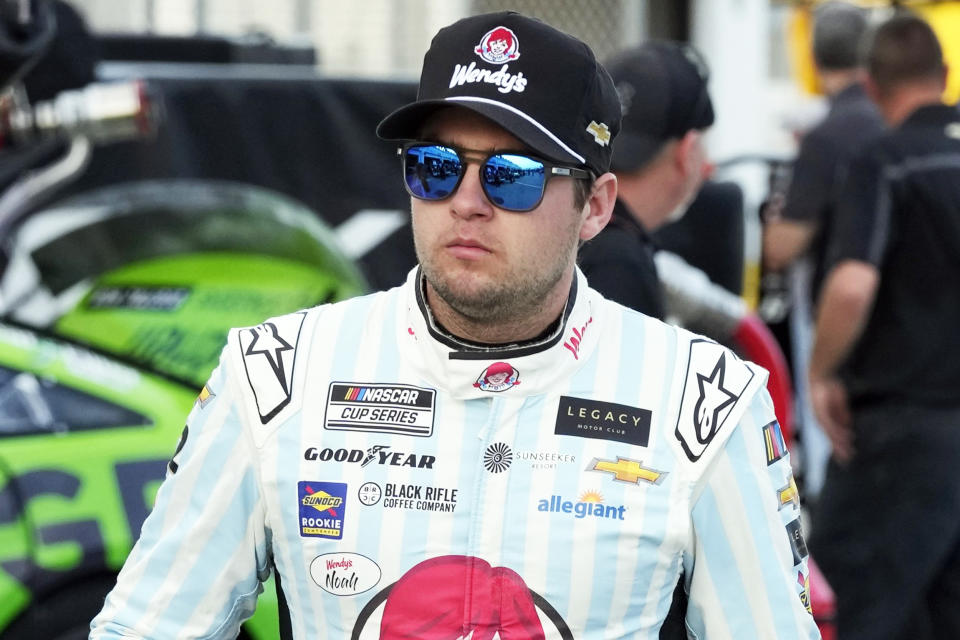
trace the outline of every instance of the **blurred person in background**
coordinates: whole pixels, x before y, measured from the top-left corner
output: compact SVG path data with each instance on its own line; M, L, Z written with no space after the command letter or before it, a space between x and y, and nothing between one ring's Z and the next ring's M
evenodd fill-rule
M769 210L765 219L763 255L765 268L774 271L785 269L801 256L809 255L813 261L812 297L816 298L824 273L824 251L835 213L836 202L851 160L864 145L884 129L878 109L867 95L864 87L865 71L862 58L862 42L868 26L865 9L843 2L828 2L817 7L814 14L812 51L819 84L829 102L829 111L822 121L803 136L798 154L793 164L791 181L782 207Z
M826 276L820 298L809 375L812 403L834 449L818 507L813 514L811 549L836 594L840 640L913 640L960 638L960 446L960 166L960 112L942 102L947 72L938 38L924 19L902 12L878 27L869 50L867 89L891 130L867 145L853 163L837 209L837 223L827 256L833 266Z
M618 180L609 170L612 143L620 127L620 107L612 80L585 44L537 20L505 11L465 18L439 31L425 56L417 100L391 113L377 128L381 138L400 142L400 168L410 199L418 264L399 288L271 319L258 327L232 330L220 364L195 405L154 509L93 627L92 638L234 638L270 571L276 575L282 603L282 638L591 638L611 635L659 637L678 587L690 596L684 627L699 638L818 638L804 581L807 569L796 488L761 370L718 345L606 300L590 287L575 263L578 244L595 236L610 219Z
M714 111L708 88L709 69L700 54L689 44L672 41L651 41L615 54L606 64L616 85L623 116L621 131L613 145L611 170L618 179L617 201L609 224L594 238L580 247L578 262L591 286L608 298L640 312L705 335L746 355L772 371L768 387L777 405L777 415L789 425L790 380L782 353L766 326L739 295L712 280L706 271L687 262L685 258L658 245L652 234L682 219L696 198L709 219L700 219L704 226L688 225L682 230L690 236L684 248L702 247L705 255L725 256L743 247L726 243L734 239L727 226L742 221L742 203L737 197L731 210L729 185L706 182L712 170L704 143L704 134L714 122ZM714 266L724 261L705 262Z
M791 181L783 200L776 199L764 210L763 253L764 268L769 272L788 270L792 308L790 320L790 348L796 389L798 422L802 431L805 488L809 497L815 498L822 486L830 446L810 407L806 376L811 340L813 309L826 269L825 252L835 219L837 202L851 161L867 142L882 132L883 122L875 105L867 95L864 87L863 42L868 26L866 10L845 2L830 1L815 8L812 41L812 52L819 85L829 101L829 110L825 118L803 136L797 156L793 164Z
M669 41L652 41L620 53L605 63L617 88L623 116L621 132L614 143L611 168L618 180L617 199L610 223L592 240L581 247L578 261L591 286L609 299L656 318L665 319L668 309L654 257L657 249L649 234L669 222L679 220L693 200L710 171L702 134L715 120L707 85L707 68L698 53L690 45Z

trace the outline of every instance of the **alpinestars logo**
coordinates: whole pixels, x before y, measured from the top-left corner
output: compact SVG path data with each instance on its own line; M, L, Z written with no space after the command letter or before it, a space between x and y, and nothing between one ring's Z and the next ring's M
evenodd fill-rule
M299 312L271 320L251 329L242 330L239 335L240 344L248 380L254 395L262 423L266 424L290 403L295 362L296 347L305 316L305 312Z
M735 421L730 419L736 409L736 416L743 410L743 403L737 404L754 378L754 372L748 365L716 343L702 339L694 339L691 343L682 399L675 434L687 457L692 461L698 460L726 423Z
M721 411L736 401L738 395L723 387L726 367L726 359L725 354L720 356L711 373L707 376L697 373L699 396L694 411L694 416L700 440L704 441L712 436L719 422L718 417Z
M283 352L292 350L293 346L280 336L276 324L267 322L251 331L252 339L245 351L245 355L261 354L266 357L270 366L284 390L288 391L289 382L286 378L284 369Z

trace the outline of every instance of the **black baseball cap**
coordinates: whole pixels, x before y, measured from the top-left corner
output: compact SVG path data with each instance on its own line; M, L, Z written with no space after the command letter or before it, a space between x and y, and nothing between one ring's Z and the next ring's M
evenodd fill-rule
M651 41L617 54L606 63L619 95L622 111L622 129L613 146L612 169L622 171L632 171L640 168L650 161L668 140L680 138L689 131L705 129L714 123L714 113L707 87L709 72L701 56L690 45L672 41Z
M424 120L439 109L455 105L471 110L495 122L545 158L562 164L585 166L598 175L607 172L610 166L611 144L620 127L620 104L611 78L586 44L538 20L513 12L499 12L464 18L438 32L424 58L417 99L387 116L378 126L376 135L387 140L416 139Z

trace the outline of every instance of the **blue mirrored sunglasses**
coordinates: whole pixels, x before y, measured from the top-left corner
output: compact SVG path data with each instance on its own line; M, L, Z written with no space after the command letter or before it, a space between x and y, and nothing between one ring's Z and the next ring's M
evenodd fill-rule
M521 153L501 151L484 155L478 152L475 158L468 158L465 150L429 142L411 142L397 150L402 162L405 186L410 195L421 200L438 201L452 196L461 183L469 160L474 160L479 163L482 189L490 202L498 208L515 212L530 211L539 205L543 197L547 181L554 176L570 177L578 179L590 179L592 174L586 169L554 165L547 161Z

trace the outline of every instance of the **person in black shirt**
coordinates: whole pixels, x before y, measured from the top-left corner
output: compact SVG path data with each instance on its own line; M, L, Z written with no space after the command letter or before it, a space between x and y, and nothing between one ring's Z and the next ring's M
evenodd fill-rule
M818 6L814 14L812 49L819 85L829 99L829 110L824 120L805 134L792 167L792 176L781 206L775 197L764 211L763 248L764 268L770 272L786 272L791 292L790 346L797 400L796 405L802 436L805 487L808 498L816 498L822 486L830 445L813 415L805 380L811 345L812 310L826 270L825 252L834 222L836 205L851 161L866 143L883 132L884 126L877 107L867 95L863 83L866 73L863 65L862 44L868 25L865 9L844 2L828 2Z
M853 163L838 211L838 225L828 256L833 266L826 276L820 301L809 374L812 403L831 441L833 454L817 510L813 514L810 548L836 594L840 640L960 638L960 446L960 112L940 101L946 85L946 69L935 33L923 20L909 13L896 15L877 29L868 56L868 88L891 130L867 146Z
M833 223L835 204L851 161L864 144L883 131L883 122L875 105L866 94L863 84L864 73L859 47L867 28L865 10L847 3L829 2L818 7L815 14L812 51L820 86L829 99L829 110L824 120L804 135L792 169L792 176L781 211L773 208L764 225L764 267L773 271L783 270L807 251L812 256L814 271L810 292L815 299L823 278L826 241Z
M664 296L654 261L655 248L648 234L664 224L682 216L702 184L709 169L701 133L715 121L712 105L707 89L707 69L700 57L689 45L667 41L652 41L621 53L605 63L619 93L623 116L621 132L614 144L611 168L618 180L618 197L610 224L579 251L579 263L591 286L608 298L651 316L663 319L666 314Z

